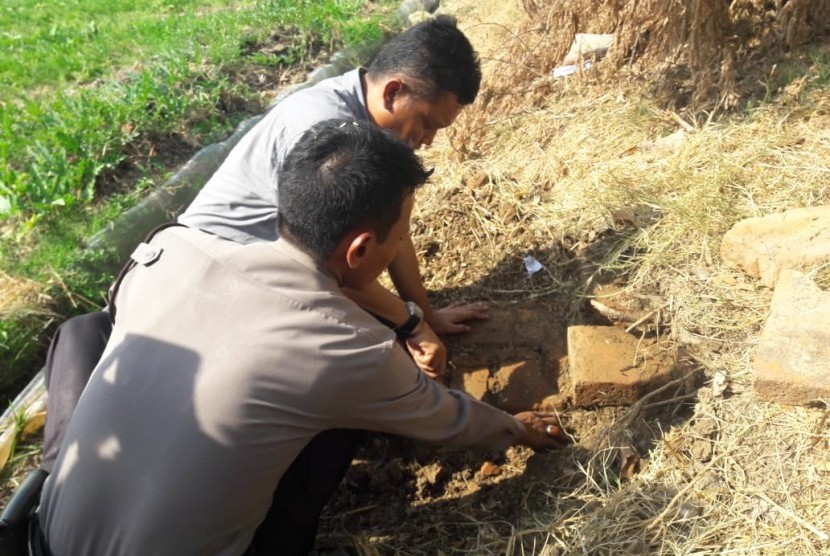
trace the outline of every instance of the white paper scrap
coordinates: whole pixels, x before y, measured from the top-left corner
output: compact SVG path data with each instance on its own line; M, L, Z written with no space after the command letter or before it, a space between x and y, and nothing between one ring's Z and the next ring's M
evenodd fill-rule
M554 78L560 78L575 74L578 70L578 65L573 64L571 65L567 65L555 67L552 73ZM584 60L582 67L583 70L587 70L591 68L592 64L590 60Z
M531 255L526 255L523 259L525 267L529 275L533 275L543 269L544 267L540 262Z

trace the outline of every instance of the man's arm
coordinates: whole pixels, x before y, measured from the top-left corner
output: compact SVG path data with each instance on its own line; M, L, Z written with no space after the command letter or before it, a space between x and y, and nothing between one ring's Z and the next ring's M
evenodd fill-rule
M446 369L446 348L431 328L426 322L422 322L405 341L409 352L418 367L433 379L443 380ZM403 301L378 283L374 281L371 285L360 291L347 288L342 289L343 293L365 310L391 323L396 327L405 323L409 318L409 314Z
M371 379L372 389L358 388L351 392L339 426L392 433L432 442L460 446L476 446L487 449L500 450L515 444L523 444L537 450L560 447L564 444L565 436L558 424L558 419L529 412L523 412L512 416L501 410L418 375L423 373L413 374L412 363L401 350L393 349L386 360L375 369L377 374Z
M489 318L489 307L482 303L465 304L457 303L439 310L434 310L429 301L426 290L423 285L419 269L419 265L412 238L408 237L401 246L396 257L390 265L388 270L391 279L401 297L405 300L414 302L422 308L425 320L436 333L446 335L464 333L469 331L470 327L464 323L468 320Z

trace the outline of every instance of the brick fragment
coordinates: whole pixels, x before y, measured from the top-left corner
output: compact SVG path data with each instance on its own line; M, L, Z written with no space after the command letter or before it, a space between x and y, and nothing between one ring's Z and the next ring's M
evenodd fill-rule
M633 403L650 391L661 386L675 377L674 351L664 350L653 340L641 340L627 333L623 329L611 326L573 326L568 328L569 370L573 405L581 407L596 406L627 405Z
M782 269L806 270L810 267L830 262L830 205L795 209L762 217L750 218L737 223L724 236L721 247L721 256L728 265L738 268L749 275L760 279L763 286L773 288Z
M830 398L830 333L827 324L830 320L830 292L824 291L805 275L797 271L785 270L780 275L773 297L770 316L763 330L755 357L753 386L757 396L763 399L787 404L802 405Z

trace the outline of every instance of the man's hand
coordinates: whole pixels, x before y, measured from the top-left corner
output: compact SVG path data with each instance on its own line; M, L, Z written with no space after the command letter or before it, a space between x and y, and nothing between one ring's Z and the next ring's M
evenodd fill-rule
M431 378L443 383L446 371L447 355L446 348L429 325L422 321L409 337L405 340L407 348L417 366Z
M561 427L556 417L543 417L533 412L528 411L513 415L525 425L525 435L520 439L520 443L538 451L546 449L563 447L570 442L570 438Z
M470 331L470 327L464 323L471 320L487 320L490 316L489 306L484 303L455 303L447 307L433 311L432 313L427 315L426 319L428 323L437 334L444 335L451 335L465 333Z

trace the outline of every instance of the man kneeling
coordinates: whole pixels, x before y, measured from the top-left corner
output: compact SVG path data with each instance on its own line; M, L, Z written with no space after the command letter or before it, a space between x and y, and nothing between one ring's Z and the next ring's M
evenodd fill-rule
M407 235L414 192L429 176L408 146L371 124L329 120L308 131L289 155L280 174L279 219L281 240L270 243L236 244L195 229L169 227L135 250L135 264L112 293L115 323L112 335L72 418L53 471L43 491L40 513L41 535L53 555L228 555L309 552L317 520L295 519L307 502L277 503L279 497L307 491L292 484L296 476L286 471L312 439L331 429L363 429L399 434L431 442L500 449L519 442L538 449L555 446L543 420L531 412L512 416L429 379L411 361L392 331L339 292L342 287L362 289L386 268ZM303 480L314 481L317 465L327 474L331 468L324 450L307 457ZM310 528L282 528L284 523L310 523Z

